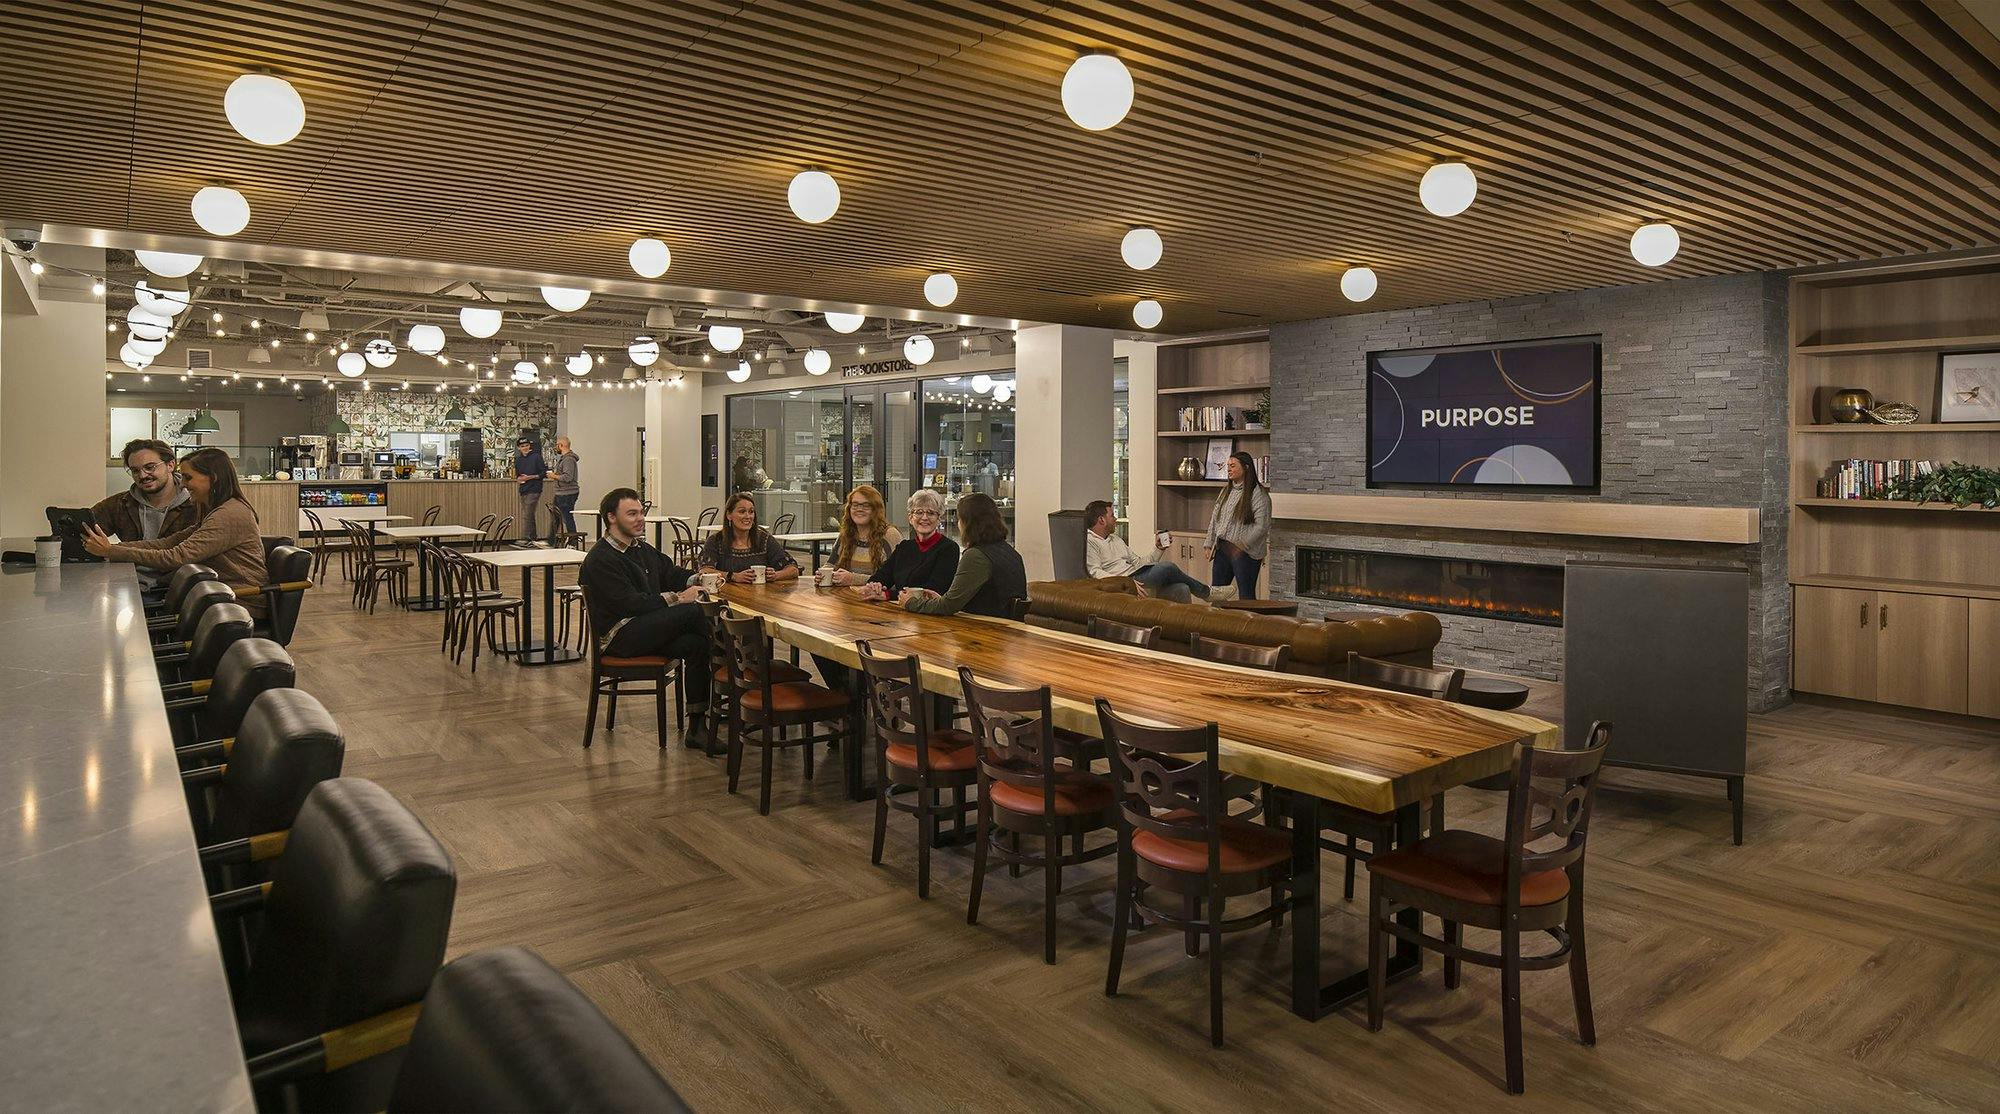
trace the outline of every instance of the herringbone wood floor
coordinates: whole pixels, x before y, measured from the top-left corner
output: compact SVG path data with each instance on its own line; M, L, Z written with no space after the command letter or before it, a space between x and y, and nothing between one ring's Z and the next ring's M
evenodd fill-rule
M348 733L347 773L377 780L411 806L446 844L461 873L451 954L511 943L534 947L587 991L698 1109L710 1110L1354 1109L1452 1111L1502 1105L1497 973L1469 967L1460 990L1446 992L1437 964L1391 990L1385 1031L1369 1034L1358 1006L1310 1025L1286 1010L1288 940L1257 930L1226 940L1228 1049L1207 1045L1203 969L1164 928L1134 937L1120 999L1101 994L1108 937L1109 861L1077 872L1061 898L1061 963L1041 963L1039 879L990 878L978 927L963 919L970 859L959 850L937 853L932 899L916 899L911 823L893 815L884 866L868 864L872 804L844 801L833 761L804 787L795 752L780 758L772 816L755 815L753 769L744 796L726 795L719 761L654 743L652 710L641 700L589 752L582 749L585 665L527 670L486 658L474 678L436 652L439 619L382 606L374 616L349 611L338 573L311 599L294 647L302 684L325 701ZM1807 705L1754 718L1747 846L1731 847L1721 784L1613 771L1598 802L1589 862L1589 925L1599 1044L1578 1046L1565 976L1529 973L1524 988L1528 1097L1540 1110L1994 1110L2000 1099L2000 731ZM1328 864L1324 948L1354 965L1366 955L1356 906L1342 906L1336 865ZM1499 795L1460 789L1449 796L1454 823L1497 831ZM1542 690L1530 710L1555 719L1560 702Z

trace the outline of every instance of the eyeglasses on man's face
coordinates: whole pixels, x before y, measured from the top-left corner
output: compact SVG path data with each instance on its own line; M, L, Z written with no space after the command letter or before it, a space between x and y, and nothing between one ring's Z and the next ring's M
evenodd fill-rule
M171 470L168 464L158 461L155 461L135 466L128 466L127 470L129 474L136 478L142 478L162 475Z

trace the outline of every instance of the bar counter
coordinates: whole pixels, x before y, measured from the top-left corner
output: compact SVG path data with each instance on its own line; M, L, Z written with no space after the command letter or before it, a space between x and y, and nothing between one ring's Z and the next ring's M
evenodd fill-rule
M245 498L256 511L266 534L303 532L309 528L301 512L300 489L380 490L387 501L373 505L387 508L374 513L410 516L411 522L418 522L430 506L441 506L439 523L472 526L488 513L500 518L518 514L518 489L510 474L499 478L447 479L419 478L388 480L252 481L243 482ZM338 530L336 519L343 517L341 506L311 506L330 530ZM549 503L545 495L540 512L545 526ZM510 536L521 537L523 532L517 523Z
M11 1110L161 1110L251 1111L253 1104L132 564L122 564L67 564L53 570L8 565L0 573L0 802L0 1029L0 1093ZM5 549L32 550L32 542L7 538Z

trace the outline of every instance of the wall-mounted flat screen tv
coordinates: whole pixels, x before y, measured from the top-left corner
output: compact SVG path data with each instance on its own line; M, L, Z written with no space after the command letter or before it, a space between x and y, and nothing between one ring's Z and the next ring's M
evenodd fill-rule
M1572 337L1486 345L1370 353L1367 360L1367 487L1595 490L1599 484L1601 376L1601 343L1599 337Z

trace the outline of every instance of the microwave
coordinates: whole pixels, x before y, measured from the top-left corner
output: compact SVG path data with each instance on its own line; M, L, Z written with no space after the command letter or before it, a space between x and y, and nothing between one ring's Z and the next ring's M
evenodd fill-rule
M342 452L340 456L340 463L344 466L362 466L366 461L365 454L358 452Z

